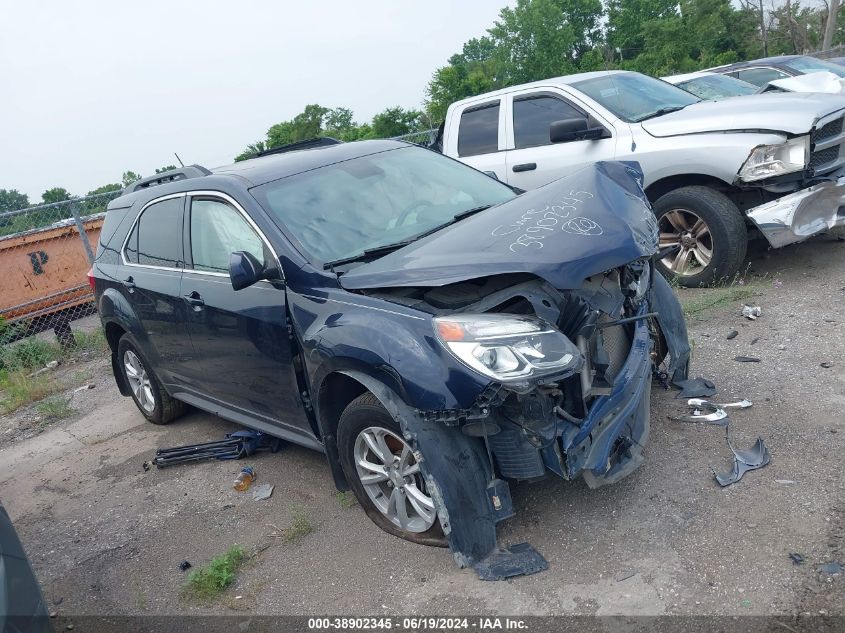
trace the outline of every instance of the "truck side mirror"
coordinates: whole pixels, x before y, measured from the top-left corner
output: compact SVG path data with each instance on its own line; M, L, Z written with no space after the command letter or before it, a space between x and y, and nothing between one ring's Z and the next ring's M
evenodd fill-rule
M580 117L554 121L550 126L550 143L557 143L569 142L579 140L593 140L603 138L607 135L606 130L602 126L594 127L590 127L588 119Z
M256 259L251 253L244 251L231 252L229 263L229 273L232 286L235 291L249 287L265 277L265 272L263 264Z

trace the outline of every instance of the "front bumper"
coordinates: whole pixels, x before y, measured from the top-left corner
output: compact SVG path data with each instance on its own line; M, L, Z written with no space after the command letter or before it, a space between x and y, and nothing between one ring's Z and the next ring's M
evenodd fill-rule
M824 182L793 193L754 208L746 213L760 230L772 246L776 248L804 240L814 235L828 231L836 227L845 226L845 175L837 180Z

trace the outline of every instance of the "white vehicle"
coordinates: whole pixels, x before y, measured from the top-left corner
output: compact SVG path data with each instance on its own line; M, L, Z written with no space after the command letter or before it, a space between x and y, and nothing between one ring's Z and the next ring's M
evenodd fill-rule
M745 259L748 238L763 235L774 248L796 242L845 224L845 154L839 155L845 140L845 96L779 93L706 101L660 80L637 73L621 71L605 71L561 77L503 89L456 102L449 107L440 141L443 152L518 188L529 189L543 186L585 163L606 160L639 161L645 176L643 185L659 221L661 250L658 263L663 273L691 287L736 275Z
M711 71L701 71L691 73L662 77L663 80L687 91L703 99L717 99L775 91L794 92L811 92L837 94L845 93L845 79L827 71L823 71L771 80L762 88L731 76Z

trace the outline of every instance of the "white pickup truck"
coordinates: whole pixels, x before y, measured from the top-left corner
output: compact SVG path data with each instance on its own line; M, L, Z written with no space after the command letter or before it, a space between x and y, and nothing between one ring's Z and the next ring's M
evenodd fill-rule
M704 101L666 82L634 72L608 71L567 76L516 86L463 100L450 105L438 144L443 152L518 188L531 189L551 182L584 163L602 160L639 161L645 176L643 186L659 219L661 249L658 264L663 273L690 287L733 277L744 263L748 238L762 235L776 248L845 224L845 130L845 95L777 93Z

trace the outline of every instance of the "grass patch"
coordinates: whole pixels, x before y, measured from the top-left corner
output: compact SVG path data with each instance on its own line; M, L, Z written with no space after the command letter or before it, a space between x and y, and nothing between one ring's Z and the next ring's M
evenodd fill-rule
M687 318L703 319L711 310L732 304L738 304L761 294L759 287L747 285L741 285L687 290L679 294L679 299Z
M186 595L201 599L208 599L217 595L226 589L234 582L237 571L247 558L243 549L238 545L233 545L227 552L214 558L206 565L194 570L189 573L185 590Z
M31 337L14 343L3 345L0 349L0 366L10 372L31 370L45 366L48 362L61 359L63 355L61 348L57 343L46 341L35 337Z
M63 419L71 416L77 412L70 404L71 397L56 396L45 399L36 406L36 410L42 415L49 419Z
M0 377L0 414L10 413L25 405L42 399L62 389L62 388L51 376L43 375L30 378L26 370L18 370L11 372L4 372Z
M357 500L354 495L349 491L339 491L335 493L335 497L340 505L344 508L350 508L356 505Z
M315 526L303 511L293 511L293 522L283 530L281 536L282 540L286 543L292 543L297 541L315 530Z
M103 328L99 327L90 332L74 332L74 336L75 344L70 352L71 356L77 353L88 353L102 354L106 353L109 349Z

